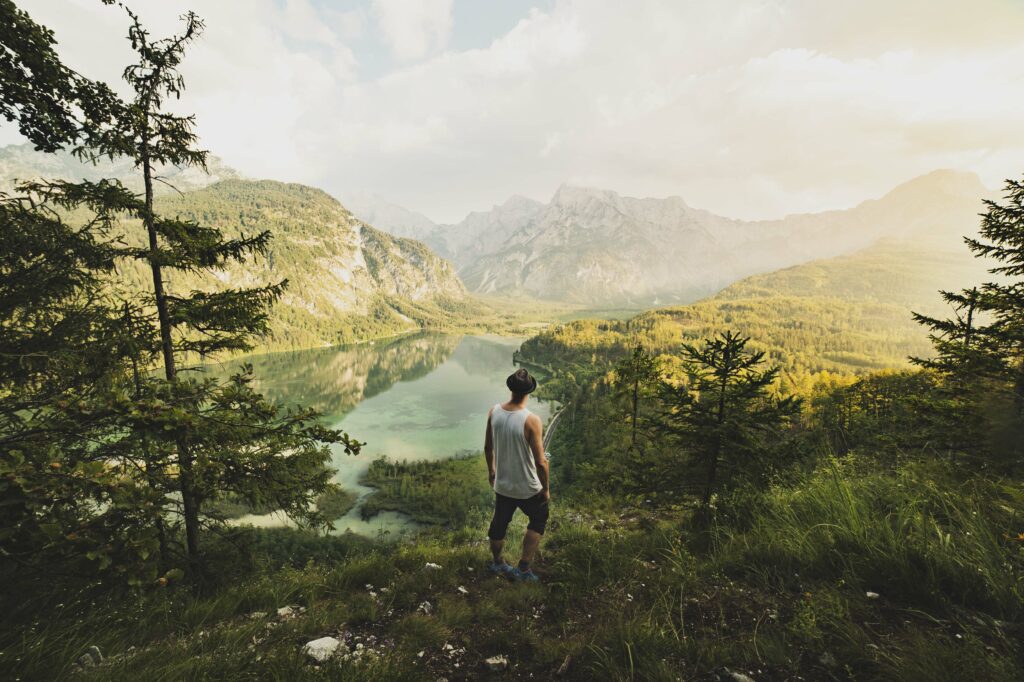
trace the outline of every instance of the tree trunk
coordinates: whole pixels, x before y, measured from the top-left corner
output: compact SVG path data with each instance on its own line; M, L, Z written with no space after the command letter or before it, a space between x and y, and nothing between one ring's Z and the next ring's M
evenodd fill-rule
M639 378L635 377L632 396L632 416L631 445L636 446L637 419L638 409L638 398Z
M709 458L705 486L702 498L702 507L707 511L710 507L710 500L713 492L714 484L717 474L717 467L720 449L720 442L717 438L712 449L712 453Z
M726 347L723 352L722 365L722 374L719 387L718 402L716 412L716 422L718 431L715 436L708 465L706 484L702 502L702 506L707 514L710 508L710 501L717 475L717 467L721 449L721 440L722 436L721 429L725 421L726 403L726 396L731 360L730 348Z
M143 126L141 153L145 194L144 223L148 232L154 292L160 330L162 352L165 368L165 376L168 382L175 383L177 376L171 326L161 267L157 256L159 245L155 222L153 203L154 196L152 170L148 145L148 117ZM193 461L187 443L179 437L178 444L179 488L181 493L186 536L186 547L189 560L193 565L198 556L199 514L193 479Z

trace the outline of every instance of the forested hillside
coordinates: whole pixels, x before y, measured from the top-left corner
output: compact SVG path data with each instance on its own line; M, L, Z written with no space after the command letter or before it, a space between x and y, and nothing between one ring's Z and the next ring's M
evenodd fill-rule
M299 184L245 179L212 156L206 169L161 167L154 188L156 208L170 216L212 224L235 238L267 230L274 236L267 256L241 268L231 265L203 277L182 273L169 283L172 291L224 290L236 285L289 281L289 285L271 314L269 334L257 341L261 350L317 347L370 339L418 330L520 330L541 319L553 319L569 307L502 300L488 301L468 295L452 265L421 242L377 230L371 222L355 218L347 208L323 191ZM25 144L0 148L0 183L11 192L16 181L38 180L91 181L112 178L137 193L143 178L128 161L101 159L96 164L84 163L65 151L44 155ZM120 284L142 291L152 287L149 274L138 264L123 264L118 271ZM126 220L120 227L129 243L142 244L145 237Z
M307 347L333 344L412 330L424 326L444 327L464 323L474 308L452 267L419 242L393 237L353 218L343 206L324 192L312 188L269 181L230 180L181 195L164 195L156 204L166 214L216 225L232 237L265 229L274 235L266 257L243 268L229 266L203 281L185 276L171 283L180 290L210 286L217 288L286 280L289 284L271 315L269 346ZM145 273L135 272L133 285L146 287Z
M963 252L935 250L902 242L884 242L854 254L813 262L741 280L709 298L687 306L654 309L623 321L578 320L541 333L524 344L523 357L545 363L572 361L594 354L606 358L620 357L639 342L653 352L666 352L677 347L680 341L704 338L726 328L741 329L752 338L752 347L766 352L769 361L782 367L781 383L788 388L809 388L819 374L861 375L882 369L908 367L910 355L928 355L931 347L910 312L937 313L944 305L938 289L952 285L967 287L978 283L987 275L983 264Z
M50 154L43 154L33 148L33 144L25 143L0 147L0 190L9 191L19 182L43 179L78 182L82 180L97 181L103 179L117 179L134 191L143 191L143 179L130 161L122 158L112 160L105 158L99 159L94 163L86 162L76 157L67 149ZM172 165L160 166L157 172L162 181L156 183L154 189L159 194L168 194L199 189L222 180L238 179L242 177L236 170L228 166L220 158L210 155L205 169L191 168L179 168Z

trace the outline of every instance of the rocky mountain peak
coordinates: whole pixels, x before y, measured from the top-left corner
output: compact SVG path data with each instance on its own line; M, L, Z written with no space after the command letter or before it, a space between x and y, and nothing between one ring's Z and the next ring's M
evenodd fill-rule
M586 187L568 184L562 184L556 191L549 205L566 208L579 208L586 205L596 203L606 203L615 204L619 202L621 198L616 192L590 187Z
M971 196L978 196L988 191L977 174L973 172L951 169L938 169L902 183L887 193L884 198L889 197L941 192L955 194L967 194Z

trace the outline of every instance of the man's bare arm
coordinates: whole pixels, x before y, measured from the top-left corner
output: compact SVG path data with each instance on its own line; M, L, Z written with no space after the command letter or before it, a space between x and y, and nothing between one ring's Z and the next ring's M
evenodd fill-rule
M525 429L527 440L534 457L539 478L543 487L542 491L546 499L550 499L549 476L549 464L544 451L543 438L543 427L540 418L535 415L530 415L526 422Z
M485 438L484 451L489 474L489 482L493 487L496 475L493 440L491 426L491 416L492 411L488 413Z

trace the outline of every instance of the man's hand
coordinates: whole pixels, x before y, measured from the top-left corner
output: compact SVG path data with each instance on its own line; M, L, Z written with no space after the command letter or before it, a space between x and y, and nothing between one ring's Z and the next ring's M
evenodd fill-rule
M496 477L496 473L494 470L490 470L488 475L489 483L493 488L495 481Z
M545 489L541 492L543 493L543 498L546 502L550 502L551 497L549 489Z

